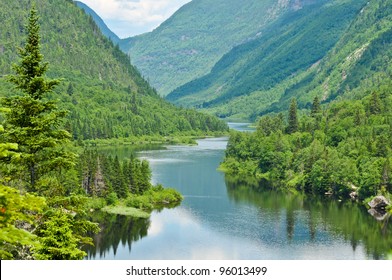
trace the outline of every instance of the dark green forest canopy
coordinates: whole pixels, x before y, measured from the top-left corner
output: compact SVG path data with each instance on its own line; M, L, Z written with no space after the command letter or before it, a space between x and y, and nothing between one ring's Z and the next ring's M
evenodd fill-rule
M228 127L216 118L198 113L193 110L186 110L177 108L160 98L155 91L141 75L135 67L130 64L128 56L123 53L102 35L95 22L71 1L53 0L35 0L40 17L42 53L45 61L49 62L50 66L47 73L48 77L62 78L61 84L55 88L55 94L50 98L59 100L59 106L69 111L67 118L66 127L72 134L73 139L111 138L144 135L199 134L217 131L225 131ZM17 94L12 85L7 82L5 77L12 73L11 65L17 61L17 47L23 45L26 32L23 22L27 18L30 1L26 0L0 1L0 17L2 24L0 32L0 90L2 97Z
M273 187L320 195L329 194L342 199L355 198L362 200L380 194L388 197L392 192L392 110L392 80L388 79L368 93L360 100L335 101L321 110L317 98L315 98L309 115L304 110L300 115L294 108L296 101L291 103L287 121L283 114L265 116L260 119L255 133L247 133L233 132L228 143L225 160L222 166L228 173L236 176L263 179L267 179Z
M47 71L51 65L45 61L42 52L40 22L35 2L28 15L27 24L19 31L25 33L25 39L18 51L18 61L12 65L12 73L6 75L6 80L15 86L10 93L0 99L0 108L2 115L0 132L0 259L82 260L86 254L82 249L86 244L93 245L90 235L99 231L98 224L91 222L88 216L89 212L107 205L117 203L119 197L126 199L126 207L132 207L152 209L158 204L179 203L182 199L181 195L175 190L150 185L151 173L148 162L131 157L128 161L121 162L117 159L86 152L77 157L76 148L70 145L71 134L63 128L64 119L68 113L58 107L59 103L51 96L62 93L55 90L62 84L60 80L47 77ZM70 83L66 89L66 95L75 95L75 87ZM95 201L87 195L94 196L99 203L99 207L93 206L86 201ZM152 90L151 97L158 98ZM146 83L139 77L141 83ZM147 91L143 96L149 96Z

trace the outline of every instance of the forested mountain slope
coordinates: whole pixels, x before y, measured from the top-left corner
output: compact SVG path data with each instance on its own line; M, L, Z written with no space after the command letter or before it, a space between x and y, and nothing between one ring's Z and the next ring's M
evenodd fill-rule
M321 1L309 0L245 0L241 1L235 0L194 0L182 7L170 18L153 31L142 35L122 40L119 46L125 51L130 54L132 62L151 83L157 90L159 94L164 96L176 88L190 81L207 74L218 60L235 46L261 36L265 27L272 23L287 11L297 10L312 3Z
M36 6L40 16L42 53L49 64L48 77L63 78L61 85L56 87L54 99L60 100L60 106L70 111L66 128L72 132L74 139L108 138L138 135L150 135L155 134L166 135L174 133L193 133L197 131L212 131L225 129L225 125L217 119L191 111L176 108L159 97L151 86L144 80L136 69L130 64L128 56L113 46L112 42L103 36L95 22L70 0L35 0ZM2 25L0 32L0 96L14 94L13 87L7 80L7 75L13 73L11 65L19 60L16 47L23 45L26 34L24 23L32 1L26 0L0 1L0 18Z
M313 96L319 96L323 102L327 102L339 96L354 98L361 97L366 90L378 84L391 75L390 61L391 54L392 1L372 1L364 4L334 47L329 51L325 57L305 70L301 70L281 81L272 87L248 91L245 95L235 97L229 100L208 106L205 110L223 117L243 119L254 119L259 115L286 110L292 97L297 97L300 108L309 108ZM358 96L359 92L363 94Z
M98 26L103 34L104 35L111 40L114 44L118 44L120 40L120 39L115 33L111 31L101 18L95 13L95 11L85 4L79 1L75 1L76 4L81 8L89 15L93 18L95 22Z
M178 88L169 95L168 99L178 104L204 108L222 117L227 117L247 119L257 115L282 97L289 88L308 83L312 78L305 74L309 69L316 73L320 62L337 43L342 38L347 37L347 30L355 19L361 15L367 1L353 1L332 0L328 1L317 1L301 9L288 12L266 28L261 37L234 48L228 53L216 64L208 75L193 81ZM310 102L311 98L306 97L306 102ZM289 104L284 103L285 110Z

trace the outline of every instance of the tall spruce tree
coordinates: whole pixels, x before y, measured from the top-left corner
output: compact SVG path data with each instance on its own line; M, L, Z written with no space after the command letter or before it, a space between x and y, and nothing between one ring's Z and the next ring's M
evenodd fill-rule
M40 40L37 10L33 7L30 13L27 26L27 39L25 47L19 49L20 62L12 66L16 73L9 76L9 80L21 91L20 95L5 98L1 100L2 107L6 109L3 124L5 131L2 136L4 142L16 143L21 154L20 158L12 162L13 168L9 168L9 162L7 169L13 171L10 177L22 183L31 191L35 191L37 182L43 175L47 175L54 171L58 171L73 164L74 155L64 150L63 146L70 138L70 134L65 130L61 128L63 120L67 111L59 110L55 102L48 99L48 95L60 81L48 79L45 75L49 64L43 61L43 56L40 51Z
M372 92L369 107L371 115L372 114L377 114L381 113L381 102L379 96L377 92Z
M294 97L291 101L290 107L289 110L288 122L287 133L291 134L297 131L299 126L297 112L297 103L295 98Z
M320 102L318 97L316 96L313 100L311 111L311 117L315 118L320 112L321 114L321 107Z

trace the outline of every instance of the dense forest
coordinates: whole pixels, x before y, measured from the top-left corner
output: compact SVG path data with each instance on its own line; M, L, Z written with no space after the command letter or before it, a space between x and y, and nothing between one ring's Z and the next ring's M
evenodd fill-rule
M203 111L231 120L249 120L254 121L260 116L273 112L279 112L287 109L292 98L296 98L300 109L309 109L315 96L319 96L322 103L326 103L342 96L349 99L363 97L364 89L370 89L392 74L389 61L391 56L392 1L335 1L320 1L314 1L313 5L282 15L278 20L270 24L277 28L266 28L261 37L239 45L226 54L217 62L208 75L184 85L169 95L170 100L179 104L198 107Z
M354 101L335 101L325 106L321 106L318 96L314 100L310 111L297 111L297 101L292 99L287 115L281 114L263 116L257 123L257 131L253 133L232 132L222 167L230 174L237 176L268 180L270 188L284 189L318 195L330 195L340 199L358 199L362 201L378 194L389 196L392 192L392 153L391 149L392 119L392 83L389 78L368 93L362 99Z
M37 8L40 15L42 53L50 65L47 73L47 77L63 79L61 83L54 89L54 94L50 98L60 101L59 106L69 112L65 126L72 135L72 139L104 139L148 135L164 136L177 134L200 135L215 131L223 131L227 129L226 125L214 117L198 113L194 110L186 110L175 107L162 99L130 62L129 56L125 54L108 39L104 37L92 17L88 15L72 1L60 1L35 0ZM30 7L30 1L26 0L0 1L0 17L2 21L2 27L0 31L0 88L1 96L17 94L12 85L7 82L6 76L12 73L12 64L18 60L17 47L23 46L26 30L23 24L28 15L26 7Z
M48 77L47 73L50 66L41 53L41 37L39 19L37 10L33 4L26 27L27 37L23 47L19 48L19 61L12 66L13 73L6 76L7 81L14 86L12 94L3 95L0 101L2 120L0 128L0 259L83 259L87 254L81 249L88 244L92 245L90 234L100 231L98 224L90 221L89 212L109 206L108 211L118 211L125 207L131 208L136 213L144 217L149 215L143 211L179 202L183 199L177 191L159 186L152 186L150 182L151 172L147 161L141 161L133 157L120 162L118 158L107 157L89 149L79 153L80 147L72 146L72 134L66 130L66 117L68 112L60 107L61 103L52 98L56 90L61 84L61 80Z
M273 88L288 78L310 67L325 56L328 51L333 47L356 16L366 1L315 1L301 9L288 11L260 31L264 35L235 47L222 57L214 66L209 74L182 86L176 89L168 95L167 99L176 104L196 107L207 108L219 105L239 96L243 96L258 90L263 91ZM227 117L221 113L220 117Z
M76 5L83 9L86 13L92 17L94 21L97 25L104 36L111 40L114 44L118 44L121 40L115 33L111 31L102 19L89 7L85 4L79 1L73 1L77 4Z
M209 73L216 62L227 52L235 46L258 37L262 28L272 22L287 10L293 9L295 5L306 5L306 1L290 0L286 1L264 0L247 0L243 1L233 0L198 0L187 3L152 32L121 40L120 47L123 51L130 54L132 62L151 83L157 90L160 95L165 96L178 87L184 84Z
M177 206L184 199L176 190L152 184L149 162L129 154L124 158L102 152L96 143L140 142L153 139L163 141L168 137L218 135L229 132L226 123L214 116L183 108L178 108L164 100L131 63L129 57L103 35L98 25L72 0L17 0L0 3L0 17L2 24L0 31L0 259L76 260L86 258L87 246L91 255L106 253L111 243L132 242L146 236L151 210ZM237 30L242 32L219 42L223 47L219 50L211 43L212 56L204 57L190 75L198 75L218 60L210 74L179 88L168 99L188 98L184 104L200 107L221 117L235 117L258 120L255 133L231 131L221 170L226 172L227 194L237 200L264 199L248 192L253 187L259 195L263 191L280 190L312 196L331 197L336 201L351 200L365 203L378 194L392 200L392 84L390 62L392 0L370 2L333 0L313 1L267 1L240 6L246 11L256 13L261 9L265 12L263 20L251 18L258 28L270 26L259 35L247 19L228 25L224 31L208 38L213 41ZM134 47L140 42L166 31L171 39L170 26L195 6L209 18L214 11L206 9L206 1L191 1L153 33L126 41ZM192 65L194 50L189 53L188 37L182 34L183 47L173 63ZM104 245L94 252L92 235L101 230L108 233L110 240L100 240L99 234L93 237ZM239 1L221 1L213 8L232 9ZM248 189L235 188L237 181L253 181ZM177 71L189 72L182 67L161 75L162 82ZM335 222L340 225L345 236L350 234L345 220ZM240 44L219 60L222 49L231 48L233 44ZM202 98L192 96L191 89L203 92ZM206 31L214 22L199 22ZM151 48L165 49L157 42L151 43ZM294 216L294 207L288 213L288 224ZM164 85L157 82L165 91L176 83ZM219 22L230 20L222 12ZM221 87L215 81L227 78ZM291 228L287 227L287 235L293 235ZM110 214L123 214L114 219ZM266 206L275 201L265 201ZM298 201L289 201L295 206ZM384 244L389 244L389 235Z

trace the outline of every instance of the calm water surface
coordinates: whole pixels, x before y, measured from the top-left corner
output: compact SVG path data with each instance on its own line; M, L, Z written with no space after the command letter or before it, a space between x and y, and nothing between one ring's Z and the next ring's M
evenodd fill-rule
M94 237L95 247L88 249L88 259L283 259L385 259L392 248L391 224L386 219L382 222L377 221L362 208L355 204L330 201L320 201L303 197L263 190L257 184L242 183L224 176L217 168L222 161L228 138L200 139L197 146L174 146L138 152L138 156L149 160L153 173L153 183L161 183L179 190L185 196L182 204L175 208L153 212L150 219L135 219L127 217L104 214L97 214L96 220L101 221L102 232ZM248 130L245 124L235 129Z

